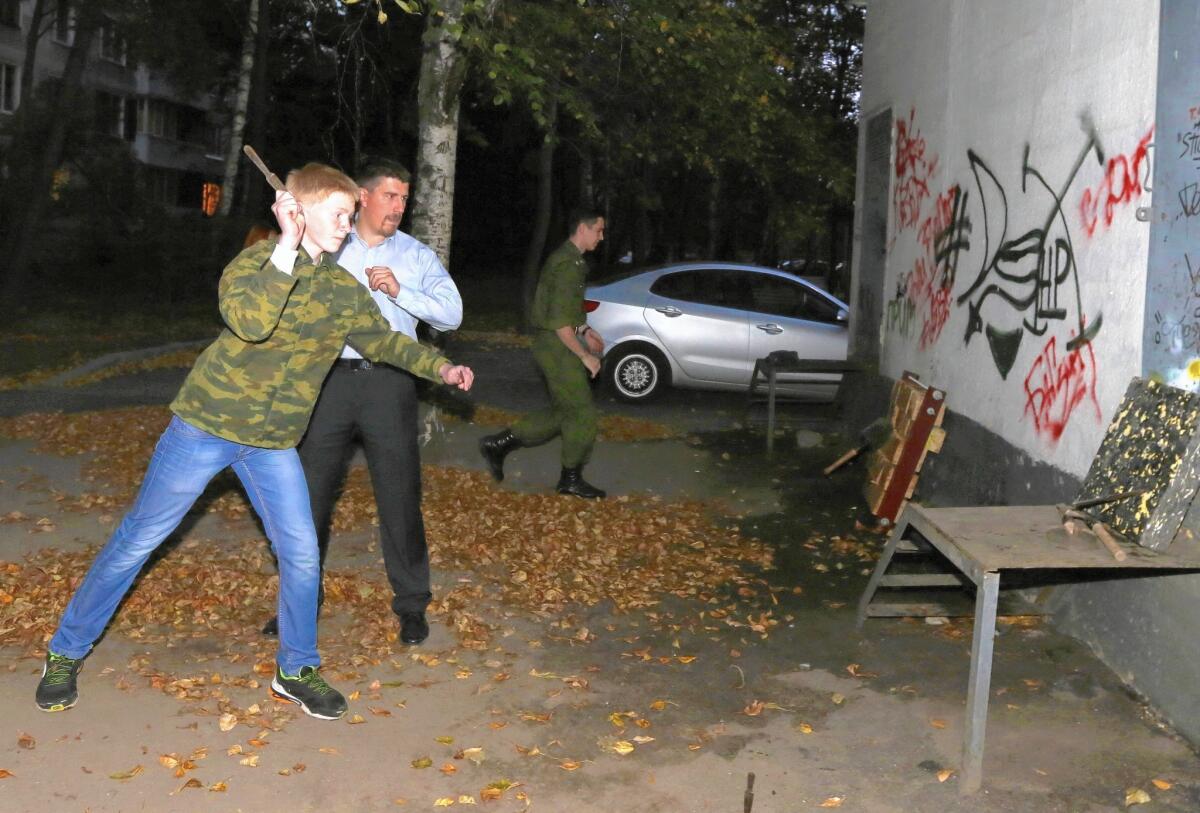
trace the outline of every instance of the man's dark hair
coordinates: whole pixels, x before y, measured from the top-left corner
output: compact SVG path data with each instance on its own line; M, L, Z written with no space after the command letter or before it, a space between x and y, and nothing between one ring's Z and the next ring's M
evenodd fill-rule
M577 206L570 211L568 215L567 222L568 228L567 232L568 236L573 235L581 224L591 226L599 219L603 218L603 213L594 207L588 206Z
M411 174L405 166L396 161L381 158L377 159L371 158L364 163L355 177L356 183L361 187L370 189L380 180L384 178L394 178L404 183L411 183Z

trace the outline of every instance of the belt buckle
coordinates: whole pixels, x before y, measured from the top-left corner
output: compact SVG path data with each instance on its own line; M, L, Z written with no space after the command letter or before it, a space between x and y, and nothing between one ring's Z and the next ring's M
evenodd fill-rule
M363 358L357 361L356 369L362 371L369 371L374 367L371 361L365 358Z

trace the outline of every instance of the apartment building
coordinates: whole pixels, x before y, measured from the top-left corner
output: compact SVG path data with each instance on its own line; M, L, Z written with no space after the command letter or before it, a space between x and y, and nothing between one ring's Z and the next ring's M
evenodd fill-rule
M154 201L175 209L214 212L219 195L225 133L216 98L185 98L163 76L129 58L124 40L115 26L105 26L96 35L84 79L92 126L96 132L126 142L134 159L143 168L146 191ZM0 0L0 138L3 138L4 123L20 106L21 78L35 0ZM45 0L46 13L34 69L33 87L61 78L74 37L74 5L85 0Z

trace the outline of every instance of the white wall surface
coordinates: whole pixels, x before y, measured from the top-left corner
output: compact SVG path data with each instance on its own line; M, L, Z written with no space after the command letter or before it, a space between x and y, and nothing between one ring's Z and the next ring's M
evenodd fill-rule
M1117 3L1110 0L872 0L868 7L862 120L890 106L894 116L887 258L883 283L880 372L894 379L907 369L948 392L948 405L1033 456L1077 476L1083 476L1131 376L1139 375L1149 224L1135 220L1136 208L1149 205L1156 81L1158 6L1156 0ZM1081 331L1092 339L1067 349Z

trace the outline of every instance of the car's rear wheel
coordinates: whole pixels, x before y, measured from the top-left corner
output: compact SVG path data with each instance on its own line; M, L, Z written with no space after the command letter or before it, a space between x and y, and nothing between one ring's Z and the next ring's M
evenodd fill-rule
M634 346L626 348L617 348L614 352L612 360L607 366L607 379L617 399L627 402L645 402L657 397L669 383L669 366L660 352L649 346Z

